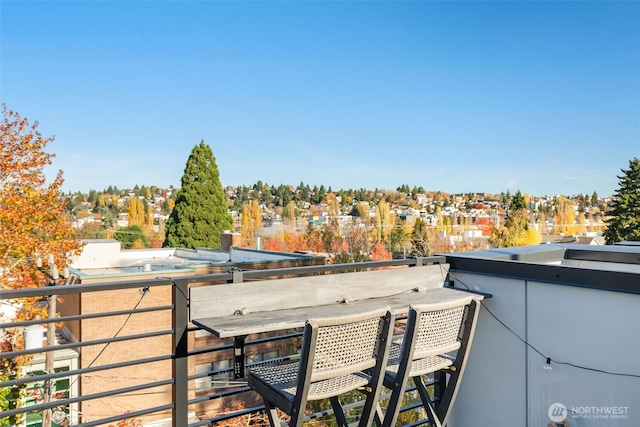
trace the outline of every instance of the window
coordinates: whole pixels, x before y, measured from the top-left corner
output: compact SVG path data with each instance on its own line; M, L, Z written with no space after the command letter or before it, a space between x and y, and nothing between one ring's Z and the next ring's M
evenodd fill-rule
M195 379L195 386L196 392L206 391L211 389L211 379L210 375L205 377L202 377ZM197 364L195 367L195 374L202 374L210 371L211 363L207 363L203 364Z
M233 378L233 369L213 375L212 380L212 384L213 388L228 387L231 379ZM212 363L213 367L213 370L218 371L232 368L233 366L232 360L228 359L226 360L217 361Z
M195 379L195 384L196 392L203 392L218 388L228 387L233 375L232 366L232 360L228 359L204 364L199 364L195 366L195 373L200 374L209 373L209 375ZM228 370L228 371L215 374L209 372L214 371L220 371L223 370Z
M268 361L274 359L278 357L278 351L276 350L277 351L272 351L261 353L246 356L246 364L248 365L256 363Z

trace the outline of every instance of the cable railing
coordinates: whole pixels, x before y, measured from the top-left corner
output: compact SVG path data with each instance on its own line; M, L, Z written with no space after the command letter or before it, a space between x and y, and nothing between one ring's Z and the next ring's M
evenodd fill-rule
M197 336L198 328L189 322L190 287L262 280L388 268L402 268L445 263L444 256L361 263L242 271L236 270L223 273L165 277L136 280L108 281L35 288L0 290L0 302L19 306L24 298L59 298L59 317L6 322L0 325L0 337L8 337L5 333L12 332L15 341L13 348L4 348L0 360L3 367L15 366L17 370L0 372L0 426L14 422L26 427L41 425L47 410L51 424L43 427L74 426L96 426L123 423L127 425L176 426L232 425L242 417L258 417L264 407L242 378L233 378L233 342L208 335ZM246 354L256 361L247 360L246 366L295 360L301 336L299 329L248 337L245 343ZM24 348L22 336L28 328L55 323L66 340L59 340L53 345L46 345L44 339L35 346ZM308 416L312 418L332 415L330 410L321 409ZM47 372L42 367L46 358L52 358L55 369ZM356 413L361 402L355 401L350 405ZM57 383L63 383L62 390L52 386ZM15 363L23 357L24 363Z

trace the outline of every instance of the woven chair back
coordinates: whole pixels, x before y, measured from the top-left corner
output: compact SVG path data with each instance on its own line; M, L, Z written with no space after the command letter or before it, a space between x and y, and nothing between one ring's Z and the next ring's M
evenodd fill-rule
M330 319L309 320L308 324L317 329L317 335L312 363L311 381L316 381L339 377L374 367L380 355L380 348L384 324L383 316L385 316L387 309L385 309L353 316L346 321L343 317L340 324L336 324Z
M460 347L460 332L465 311L466 304L459 303L454 305L426 306L413 306L412 308L416 311L417 321L417 326L413 358L416 359L447 353L456 350Z

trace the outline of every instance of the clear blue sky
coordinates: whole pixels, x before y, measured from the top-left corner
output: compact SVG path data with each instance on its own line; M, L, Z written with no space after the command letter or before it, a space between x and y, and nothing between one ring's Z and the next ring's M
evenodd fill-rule
M331 2L97 1L1 2L1 99L10 108L39 123L42 134L57 137L47 150L56 154L53 167L64 171L65 191L101 190L112 184L124 189L139 185L178 186L191 149L202 140L213 148L223 185L251 185L259 180L274 185L303 183L341 188L396 188L403 184L454 193L520 191L535 195L613 194L621 171L633 157L640 156L640 2L506 2Z

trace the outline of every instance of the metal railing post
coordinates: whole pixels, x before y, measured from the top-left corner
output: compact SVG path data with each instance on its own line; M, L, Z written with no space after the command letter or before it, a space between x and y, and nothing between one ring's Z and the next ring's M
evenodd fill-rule
M172 396L174 405L172 412L172 427L184 426L188 424L188 335L188 282L184 280L178 280L173 283L172 289L173 315L172 327L174 331L172 337L173 344L172 373L173 377Z

